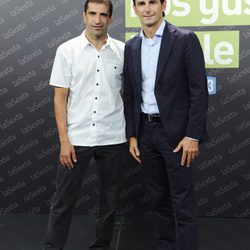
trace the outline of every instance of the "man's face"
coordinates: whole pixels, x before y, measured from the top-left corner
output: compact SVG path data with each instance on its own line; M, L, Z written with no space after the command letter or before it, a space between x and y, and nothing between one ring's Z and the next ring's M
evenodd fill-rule
M147 26L149 27L156 26L161 22L162 18L162 12L165 11L166 7L166 2L165 0L162 4L160 0L136 0L134 7L134 9L136 13L140 19L142 26Z
M94 36L97 38L100 38L107 35L107 30L108 26L111 22L111 17L109 17L109 6L106 4L100 3L90 3L89 2L87 11L83 13L83 19L85 23L86 27L86 31L89 35Z

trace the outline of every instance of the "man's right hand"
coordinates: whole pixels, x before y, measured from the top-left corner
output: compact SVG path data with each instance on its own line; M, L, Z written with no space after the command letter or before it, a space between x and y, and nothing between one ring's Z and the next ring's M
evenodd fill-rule
M139 162L140 164L141 162L141 161L139 157L140 157L140 152L138 148L137 138L135 137L130 137L129 140L129 151L135 160Z
M78 162L77 161L77 160L74 147L70 142L61 142L60 155L60 161L63 166L68 168L71 169L74 167L74 163Z

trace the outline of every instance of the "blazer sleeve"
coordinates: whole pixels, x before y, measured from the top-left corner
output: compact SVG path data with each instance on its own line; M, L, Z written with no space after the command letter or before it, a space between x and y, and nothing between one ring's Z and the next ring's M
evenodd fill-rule
M185 53L185 67L188 81L189 99L189 110L188 123L186 131L186 136L197 139L202 142L206 139L207 134L206 127L207 115L208 101L208 97L207 78L205 68L205 63L202 49L199 41L196 35L192 32L188 33L186 38Z
M123 74L124 76L124 109L126 124L126 137L129 138L133 136L136 136L134 116L134 96L132 82L129 70L129 49L127 45L126 44L125 49Z

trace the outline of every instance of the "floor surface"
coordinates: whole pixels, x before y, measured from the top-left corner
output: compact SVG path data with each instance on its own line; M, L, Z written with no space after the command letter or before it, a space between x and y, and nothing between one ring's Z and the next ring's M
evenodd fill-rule
M42 249L48 219L48 215L0 215L0 250L38 250ZM239 219L199 218L200 244L200 250L250 250L250 219ZM121 217L117 219L114 237L112 243L112 250L156 250L155 248L151 225L144 217ZM89 216L75 215L73 219L68 242L65 250L88 250L88 246L94 238L95 230L95 219Z

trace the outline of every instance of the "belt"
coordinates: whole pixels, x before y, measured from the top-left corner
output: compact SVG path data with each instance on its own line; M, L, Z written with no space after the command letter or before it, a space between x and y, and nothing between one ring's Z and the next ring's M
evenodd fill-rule
M160 114L147 114L142 112L142 114L141 112L143 118L150 122L160 122L161 120Z

